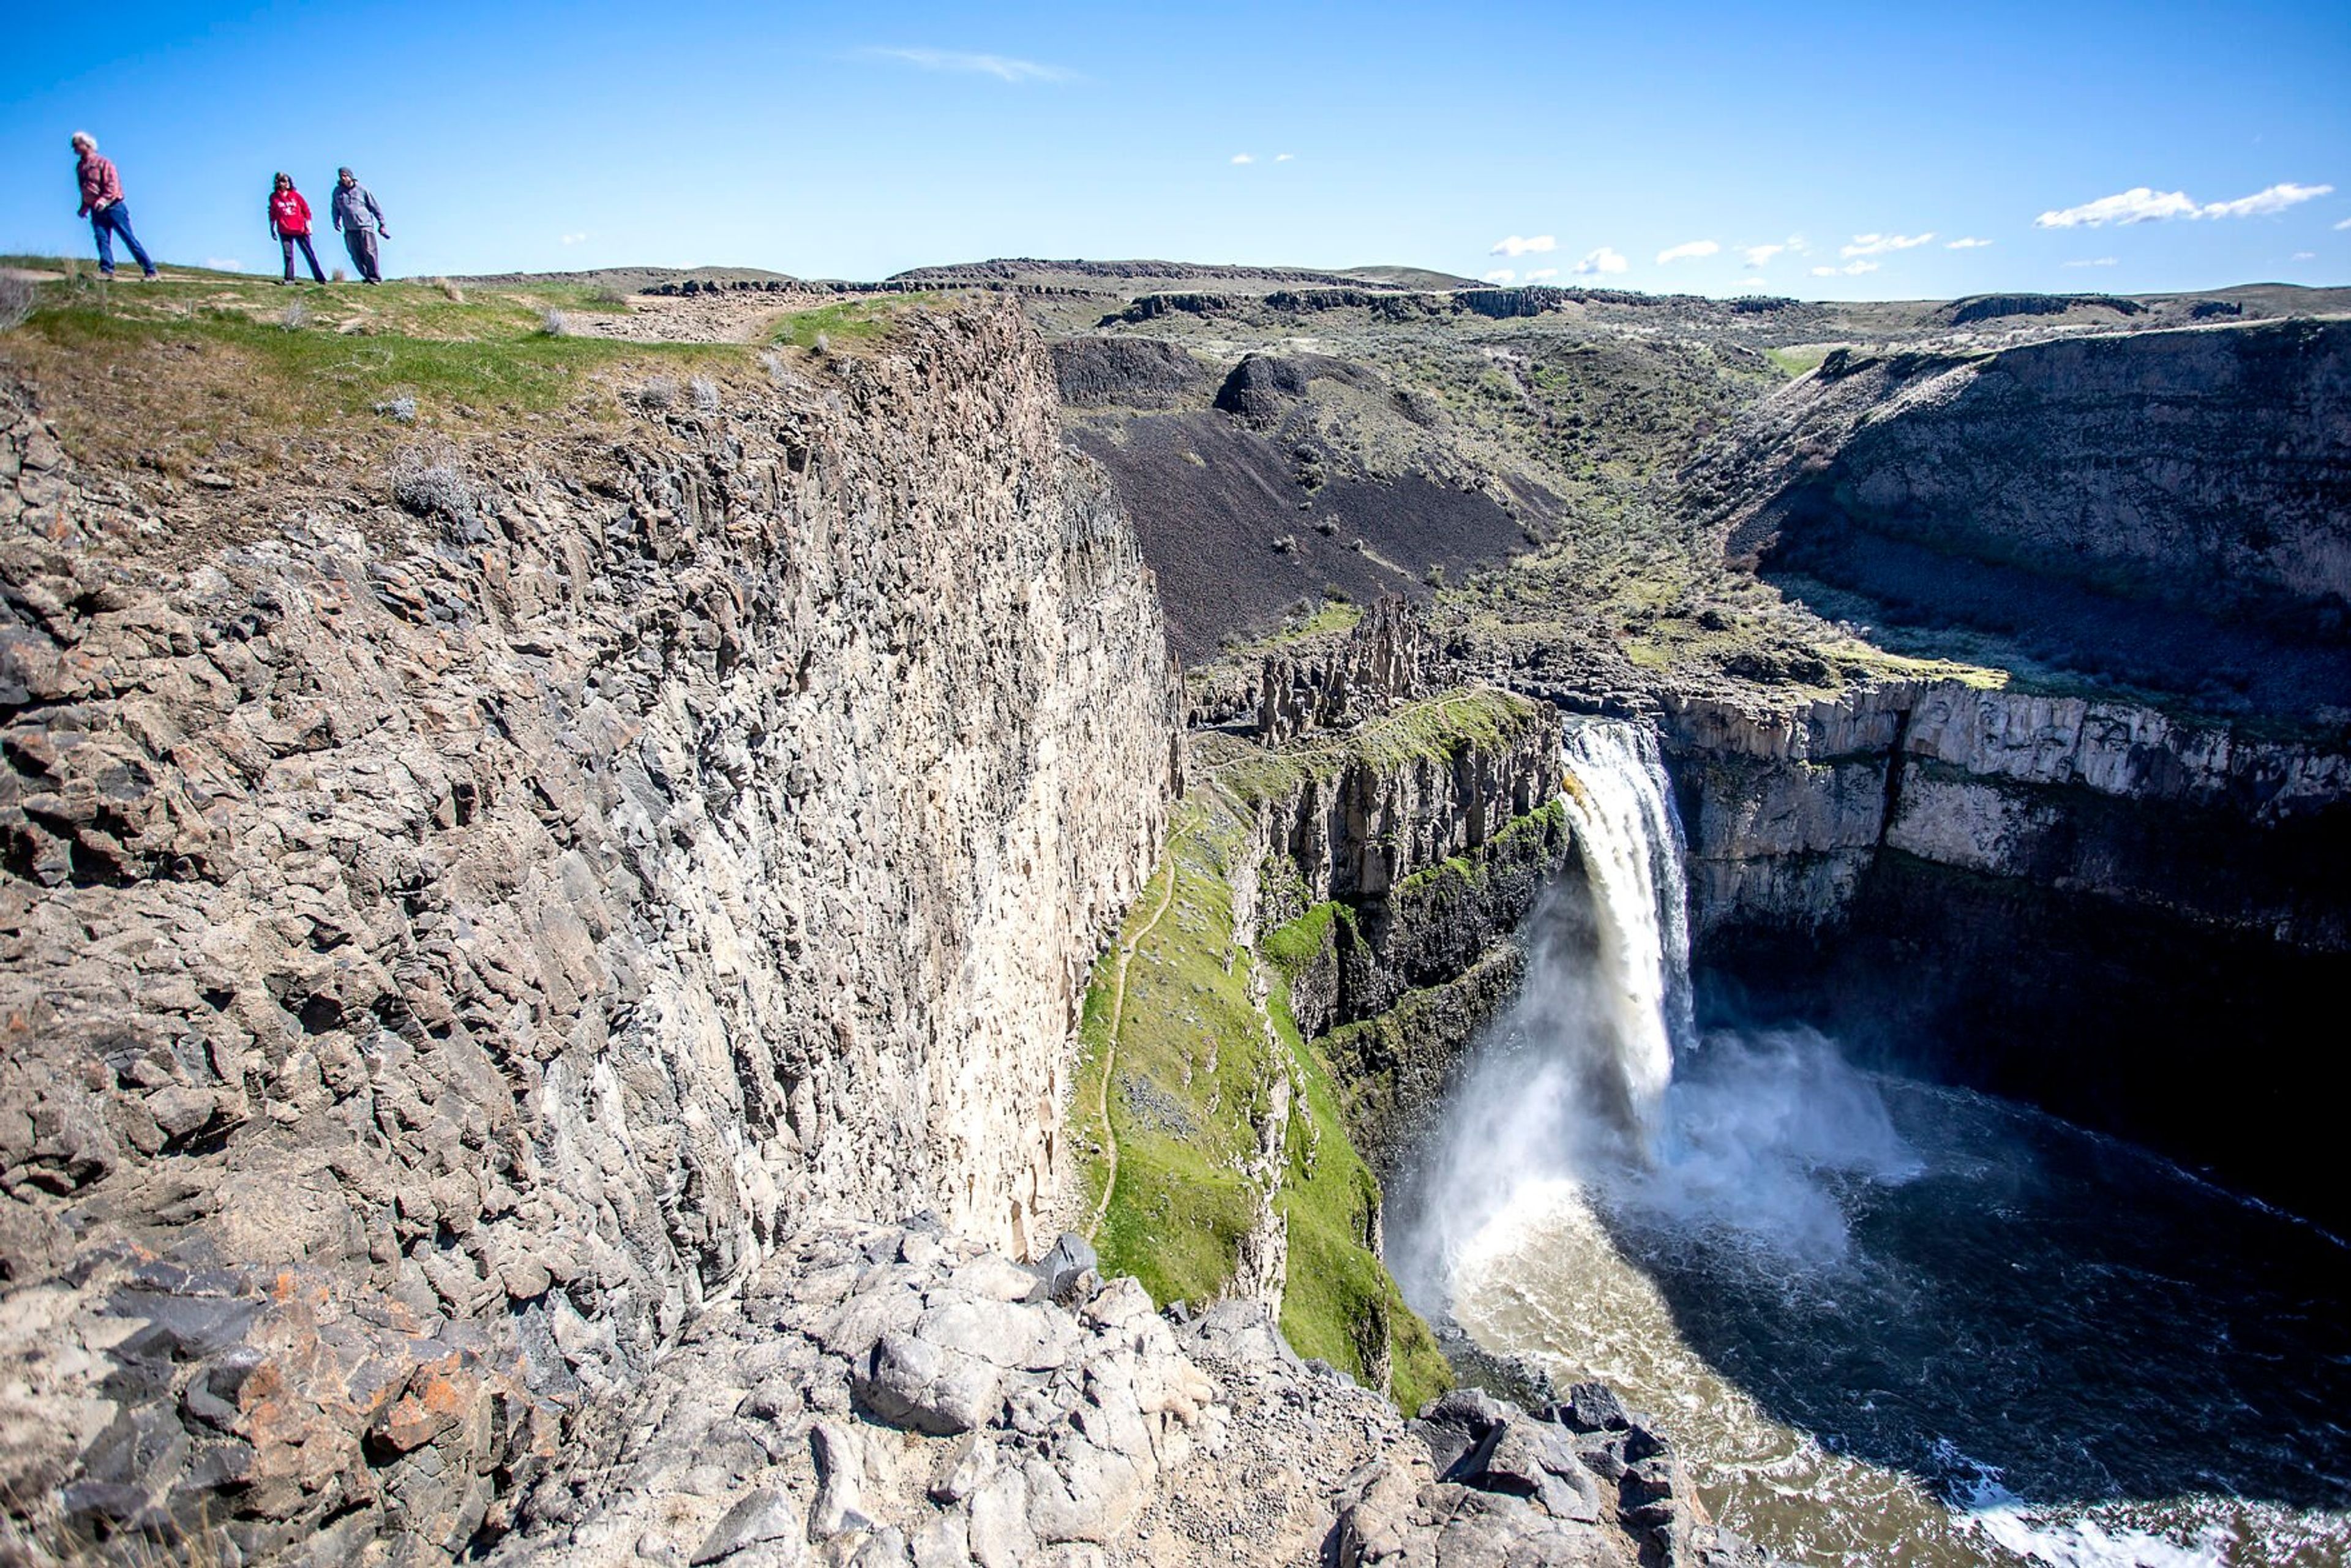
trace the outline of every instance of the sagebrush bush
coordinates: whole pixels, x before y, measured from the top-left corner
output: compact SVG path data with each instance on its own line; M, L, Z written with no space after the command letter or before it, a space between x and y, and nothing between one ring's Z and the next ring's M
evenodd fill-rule
M391 470L391 488L395 503L416 516L442 520L463 533L475 528L481 500L476 486L465 472L455 448L445 440L432 440L403 446L395 453Z
M698 375L691 379L689 387L694 405L698 413L716 414L721 406L719 389L710 377Z
M448 299L456 303L465 303L465 296L463 287L445 277L437 277L429 280L431 285L438 287Z
M0 274L0 332L12 329L22 323L30 315L36 298L36 287L29 280L9 274Z
M281 325L287 331L298 331L309 326L310 319L306 304L298 299L287 303L281 315Z
M396 423L404 424L413 423L416 417L417 402L413 395L402 393L374 404L374 412L391 418Z
M640 385L635 392L636 400L642 407L649 412L664 412L675 403L678 392L677 385L673 379L665 376L655 376Z
M608 285L597 287L588 295L588 302L593 305L611 308L625 308L629 302L627 293L616 287Z
M540 329L544 335L555 338L566 336L569 330L569 320L560 309L550 307L544 311Z

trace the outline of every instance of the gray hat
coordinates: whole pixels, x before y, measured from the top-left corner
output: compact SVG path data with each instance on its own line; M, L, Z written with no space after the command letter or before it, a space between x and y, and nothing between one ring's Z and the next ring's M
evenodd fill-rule
M350 168L347 166L339 167L338 173L338 177L349 176L352 175L352 172Z

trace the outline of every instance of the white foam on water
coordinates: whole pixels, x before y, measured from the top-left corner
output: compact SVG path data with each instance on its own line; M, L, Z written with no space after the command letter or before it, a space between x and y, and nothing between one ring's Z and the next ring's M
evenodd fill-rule
M1959 1525L2027 1563L2053 1568L2214 1568L2226 1563L2236 1540L2233 1532L2219 1523L2207 1525L2187 1544L2125 1525L2110 1527L2092 1511L2078 1513L2032 1508L2001 1484L1998 1469L1959 1457L1977 1471L1973 1479L1959 1488Z

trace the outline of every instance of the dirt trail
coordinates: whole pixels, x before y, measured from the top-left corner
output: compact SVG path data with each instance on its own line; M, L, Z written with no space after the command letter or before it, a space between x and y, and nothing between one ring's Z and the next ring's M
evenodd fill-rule
M1113 1009L1098 1096L1097 1113L1102 1126L1108 1169L1100 1197L1083 1232L1090 1241L1096 1236L1114 1191L1118 1167L1118 1141L1108 1110L1109 1089L1114 1073L1123 1018L1124 991L1129 967L1134 955L1171 907L1178 874L1171 853L1166 867L1166 886L1157 907L1144 926L1121 946L1113 978Z

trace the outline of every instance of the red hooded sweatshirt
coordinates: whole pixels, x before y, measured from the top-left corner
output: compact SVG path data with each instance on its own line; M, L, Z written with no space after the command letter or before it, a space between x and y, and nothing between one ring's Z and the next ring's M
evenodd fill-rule
M269 202L270 221L281 237L303 236L310 233L311 211L305 198L296 190L289 188L281 192L274 191Z

